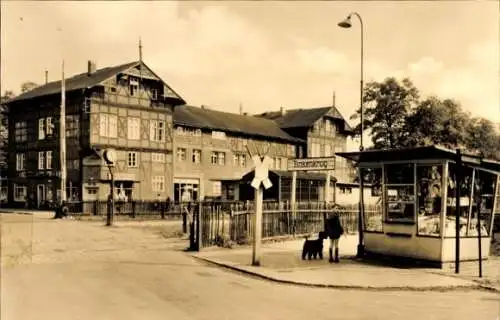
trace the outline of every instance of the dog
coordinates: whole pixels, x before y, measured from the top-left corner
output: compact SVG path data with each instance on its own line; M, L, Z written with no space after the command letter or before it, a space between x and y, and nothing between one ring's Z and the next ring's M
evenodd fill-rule
M323 240L327 238L326 232L322 231L318 233L318 239L313 240L309 240L307 236L303 246L302 257L304 261L307 255L310 261L313 256L315 260L318 255L319 259L323 259Z

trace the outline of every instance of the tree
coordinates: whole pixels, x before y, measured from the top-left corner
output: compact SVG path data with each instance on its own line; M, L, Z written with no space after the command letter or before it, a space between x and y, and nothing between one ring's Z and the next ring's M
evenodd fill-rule
M419 92L409 79L403 79L400 83L394 78L387 78L382 83L374 82L368 83L364 89L364 99L365 105L363 127L371 131L374 148L379 149L388 149L408 146L408 134L406 130L406 120L411 110L419 100ZM354 119L358 118L360 114L360 110L350 118ZM355 127L355 132L360 133L360 125Z
M496 134L495 127L492 121L484 118L472 118L467 129L467 146L471 149L477 151L486 157L500 159L500 135Z
M5 148L7 144L8 140L8 116L7 118L8 110L5 102L13 98L16 95L11 91L6 91L0 98L0 170L4 172L7 165L6 153Z
M39 84L35 84L37 83L30 81L26 81L28 82L24 82L21 86L21 92L23 93L31 90L39 86L37 85Z
M407 145L412 146L439 145L449 148L463 147L467 145L468 137L467 130L470 117L467 113L463 112L459 103L450 99L445 100L441 100L436 97L432 96L420 102L410 115L406 118L406 126L405 130L408 135Z

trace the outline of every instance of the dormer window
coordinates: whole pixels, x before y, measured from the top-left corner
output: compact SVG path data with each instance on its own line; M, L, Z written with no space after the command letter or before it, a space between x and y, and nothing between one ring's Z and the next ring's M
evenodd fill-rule
M139 84L139 82L137 80L137 79L131 77L129 80L129 92L131 96L137 95L136 94L138 90Z

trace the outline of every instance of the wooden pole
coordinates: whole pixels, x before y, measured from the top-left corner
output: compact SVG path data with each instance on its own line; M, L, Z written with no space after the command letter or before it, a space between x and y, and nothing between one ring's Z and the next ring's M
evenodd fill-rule
M324 200L325 198L325 203L327 204L331 201L330 198L330 187L331 175L330 170L328 170L326 175L325 188L325 195Z
M460 266L460 191L462 175L462 171L461 150L457 148L456 175L455 173L456 179L456 231L455 229L456 235L455 240L456 244L455 249L455 273L459 274Z
M252 263L253 266L260 266L261 250L260 246L261 244L262 222L263 193L263 189L261 186L255 190L255 203L254 226L253 248Z
M478 202L477 207L478 205L477 218L478 240L479 261L479 276L481 279L482 275L482 243L481 226L480 221L481 223L480 214L481 202L481 198L478 199L480 199Z
M66 201L66 182L67 178L66 155L66 123L65 119L66 111L65 79L64 68L64 59L62 62L62 69L61 92L61 97L60 120L60 124L59 128L60 134L60 192L60 201Z

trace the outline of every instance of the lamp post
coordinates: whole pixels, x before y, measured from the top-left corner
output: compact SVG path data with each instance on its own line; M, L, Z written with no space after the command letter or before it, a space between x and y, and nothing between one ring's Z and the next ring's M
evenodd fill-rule
M346 19L338 23L338 26L342 28L352 28L351 17L353 16L357 17L360 23L361 37L360 62L360 127L361 129L360 146L359 148L361 152L364 150L363 141L364 113L363 93L364 69L364 27L362 19L360 15L356 12L353 12L348 15ZM361 168L359 168L360 189L359 212L358 223L358 227L359 241L357 249L357 257L362 257L364 254L363 228L364 208L364 181Z

